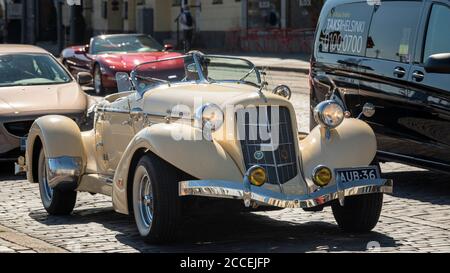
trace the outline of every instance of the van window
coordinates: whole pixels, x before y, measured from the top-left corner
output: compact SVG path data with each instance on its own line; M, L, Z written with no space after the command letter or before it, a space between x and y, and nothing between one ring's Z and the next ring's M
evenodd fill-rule
M329 11L325 19L321 21L319 28L318 39L318 52L360 56L364 56L368 30L371 16L373 11L373 6L367 4L367 2L344 4L333 8Z
M366 56L372 58L389 60L408 63L410 62L413 51L414 39L421 13L422 3L417 1L384 1L379 5L375 6L373 17L371 24L367 41L367 45Z
M433 6L428 26L427 34L424 52L423 56L425 61L428 57L434 54L441 53L450 53L450 40L448 35L449 31L450 23L450 9L446 6L435 4Z

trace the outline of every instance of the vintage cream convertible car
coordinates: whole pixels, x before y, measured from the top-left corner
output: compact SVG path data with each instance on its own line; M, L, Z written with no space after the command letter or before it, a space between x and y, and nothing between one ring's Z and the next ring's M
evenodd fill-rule
M183 216L198 209L207 210L209 204L223 203L222 210L228 211L237 204L246 209L300 208L315 211L331 205L338 225L345 230L361 232L372 230L377 223L382 209L383 193L392 193L392 181L380 178L379 166L370 166L376 154L376 140L373 132L367 124L344 111L337 97L321 104L316 109L316 120L321 124L306 136L298 134L296 117L293 106L288 99L291 93L288 87L280 86L269 93L264 77L252 63L243 59L204 55L198 51L187 55L138 65L130 75L117 73L118 87L122 92L107 97L96 106L94 130L82 132L72 119L56 115L42 117L33 124L27 140L26 165L28 181L39 183L42 202L48 213L58 215L71 213L75 205L77 192L99 193L111 196L115 211L125 214L133 214L140 234L149 242L160 243L173 240L181 229ZM374 115L373 107L367 104L362 115Z

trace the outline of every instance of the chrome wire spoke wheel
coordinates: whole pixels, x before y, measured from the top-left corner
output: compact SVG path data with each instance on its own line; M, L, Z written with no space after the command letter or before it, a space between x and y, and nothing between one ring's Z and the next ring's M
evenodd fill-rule
M139 166L136 170L134 179L133 188L133 204L136 223L139 231L142 236L146 236L151 233L154 216L154 191L151 178L147 169L143 166Z
M44 198L50 202L52 202L51 201L53 197L53 190L48 183L48 175L47 164L44 164L43 180L43 190Z
M40 193L43 205L46 208L50 207L52 202L54 192L53 191L48 182L48 171L47 167L46 158L43 152L41 152L39 160L39 171L38 169Z
M139 189L140 187L140 214L144 224L147 228L150 228L153 220L153 193L152 186L150 180L150 179L147 173L145 173L142 177L141 179Z

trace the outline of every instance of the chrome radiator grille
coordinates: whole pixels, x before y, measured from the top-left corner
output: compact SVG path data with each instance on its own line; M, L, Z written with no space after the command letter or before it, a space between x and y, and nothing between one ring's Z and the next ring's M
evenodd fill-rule
M291 117L289 109L285 107L260 106L253 109L252 114L257 116L257 122L254 122L256 117L252 117L248 110L249 109L237 111L238 132L244 160L247 170L256 164L265 168L268 174L268 183L282 185L298 175L297 155ZM271 132L275 136L271 139L267 139L267 135L262 136L261 133L265 130ZM279 112L278 119L272 119L272 111ZM272 125L279 128L275 131L271 131ZM276 131L278 131L278 141L273 141L276 137Z

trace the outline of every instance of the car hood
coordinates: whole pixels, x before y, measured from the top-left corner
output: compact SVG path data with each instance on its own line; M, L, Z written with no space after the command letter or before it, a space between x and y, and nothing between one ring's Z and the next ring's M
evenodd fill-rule
M174 57L181 56L181 54L173 52L149 52L145 53L129 53L111 54L107 54L97 55L98 61L99 61L109 66L110 68L113 67L117 70L131 71L135 66L142 63L154 61L162 59Z
M235 106L239 104L245 105L249 104L264 104L268 100L284 100L284 99L269 92L264 92L264 96L261 96L257 88L249 85L230 83L198 84L187 83L170 86L164 85L157 88L147 91L144 96L144 112L157 115L167 115L168 112L180 110L178 107L188 107L192 113L201 106L207 103L213 103L225 109L229 104Z
M0 89L0 116L24 116L60 113L81 112L85 110L87 106L87 97L76 82L64 84L39 86L2 87Z

